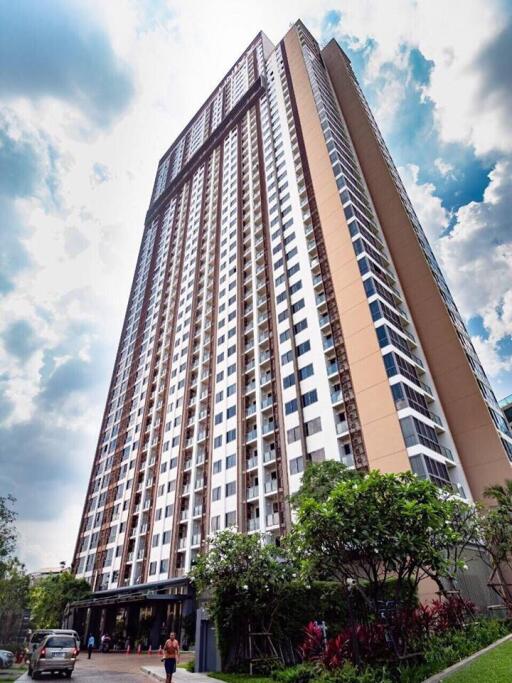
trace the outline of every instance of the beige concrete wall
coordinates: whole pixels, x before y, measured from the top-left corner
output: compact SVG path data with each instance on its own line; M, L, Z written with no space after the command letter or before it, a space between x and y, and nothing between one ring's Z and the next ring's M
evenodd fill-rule
M296 30L292 28L285 37L284 43L292 79L305 146L334 288L335 292L358 411L370 468L377 468L384 472L394 472L408 470L410 466L369 308L330 162Z
M472 493L477 498L481 498L485 487L512 477L512 468L509 462L445 305L402 203L375 136L348 72L345 58L337 44L332 40L321 53L328 70L363 171L423 348L453 437L462 461Z

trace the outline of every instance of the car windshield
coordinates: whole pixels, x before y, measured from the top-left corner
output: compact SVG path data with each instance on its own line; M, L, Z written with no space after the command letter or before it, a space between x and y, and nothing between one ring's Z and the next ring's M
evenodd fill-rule
M70 637L50 637L46 642L45 646L49 648L75 648L75 642L74 638Z

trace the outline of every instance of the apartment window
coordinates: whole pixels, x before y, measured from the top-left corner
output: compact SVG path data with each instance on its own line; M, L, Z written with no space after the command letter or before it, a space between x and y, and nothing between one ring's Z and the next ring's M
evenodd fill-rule
M290 330L288 329L280 334L279 338L281 343L282 343L289 339L290 337Z
M291 306L292 313L295 313L302 309L305 305L304 299L301 299L295 303Z
M310 341L308 340L296 346L296 355L299 356L309 351L311 347L310 345Z
M301 435L301 433L300 426L295 426L297 427L292 428L287 431L287 440L289 444L295 442L300 439Z
M219 391L218 393L217 391L215 398L215 402L220 402L223 398L223 391Z
M222 471L222 460L218 460L213 463L213 474L218 473Z
M236 481L232 481L227 483L225 488L226 494L225 492L226 497L228 497L236 494Z
M214 421L216 425L221 423L223 418L223 417L222 413L219 413L215 415L215 417Z
M152 547L157 547L159 544L159 538L160 538L159 534L154 534L152 540Z
M298 373L299 377L299 380L303 380L313 375L314 373L313 366L314 365L310 364L303 368L299 369Z
M234 467L236 464L236 457L234 454L229 456L226 459L226 469L228 469Z
M283 378L283 386L284 388L288 388L295 385L295 374L291 374Z
M236 429L235 429L228 431L226 434L226 443L228 443L236 439Z
M170 543L171 533L171 531L165 531L162 536L162 544L165 545Z
M306 436L310 436L320 431L321 431L321 419L322 418L318 417L305 423L305 430Z
M296 334L297 334L308 327L307 319L302 319L304 320L300 321L293 326L294 332Z
M216 501L220 500L221 496L221 487L219 486L212 489L212 501Z
M172 516L173 515L173 511L174 505L172 504L165 506L165 517L167 518Z
M304 460L303 456L301 456L290 460L290 473L292 474L296 474L302 472L304 469Z
M149 574L151 575L155 575L157 570L157 562L154 561L150 563L149 568Z
M281 361L283 365L289 362L293 359L293 351L290 350L283 354L282 353L281 360Z
M221 435L214 437L214 448L217 448L221 446L222 444L222 435Z
M298 405L297 398L285 403L285 414L290 414L298 410Z
M227 396L230 396L236 393L236 384L233 384L227 387Z
M160 561L160 573L168 573L169 567L169 560L167 559Z
M214 532L219 530L220 528L220 515L218 515L211 518L211 531Z
M225 526L228 527L234 526L236 523L236 511L232 511L225 514Z
M301 399L303 407L309 406L309 405L313 404L318 401L318 398L316 389L302 395Z
M228 408L226 412L226 419L228 419L236 415L236 406L232 406Z

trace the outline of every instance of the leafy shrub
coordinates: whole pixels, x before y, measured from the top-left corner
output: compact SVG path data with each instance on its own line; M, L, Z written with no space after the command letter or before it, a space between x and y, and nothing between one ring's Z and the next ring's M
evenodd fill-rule
M190 660L192 661L187 662L185 666L185 668L188 672L193 673L194 673L195 669L195 664L194 660Z
M409 652L424 652L431 637L462 629L469 616L474 617L474 606L458 598L452 598L445 601L438 600L428 605L421 605L415 609L402 610L389 617L386 623L374 620L366 624L357 624L352 627L347 627L324 644L321 629L313 622L309 623L304 632L304 641L298 650L304 661L320 662L326 669L333 670L341 667L347 662L363 662L368 664L385 661L393 661Z
M321 673L321 669L317 666L309 664L300 664L286 669L276 670L272 673L272 679L281 683L308 683L320 680Z

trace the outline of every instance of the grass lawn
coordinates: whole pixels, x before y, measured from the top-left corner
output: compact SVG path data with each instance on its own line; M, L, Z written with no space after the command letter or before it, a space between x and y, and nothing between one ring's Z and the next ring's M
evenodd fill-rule
M446 680L450 683L510 683L512 680L512 641L508 641L490 652L482 656L469 666L461 671L451 676Z
M253 676L246 674L239 674L217 673L211 673L207 675L212 678L230 683L273 683L271 679L267 677Z

